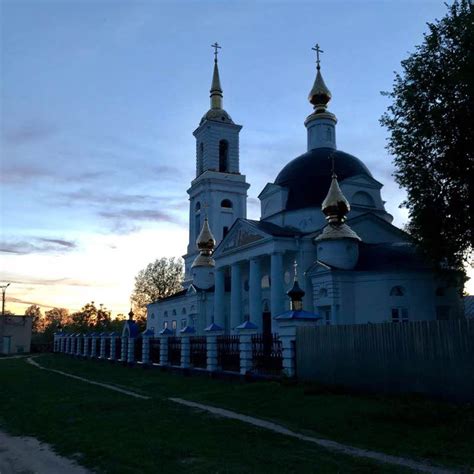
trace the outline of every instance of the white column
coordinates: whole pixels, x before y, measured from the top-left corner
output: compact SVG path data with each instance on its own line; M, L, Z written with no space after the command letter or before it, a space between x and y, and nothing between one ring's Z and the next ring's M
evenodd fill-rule
M160 366L167 366L168 364L168 336L165 335L160 337Z
M108 337L104 334L101 334L100 339L100 354L99 358L103 359L107 358L105 356L105 351L106 337Z
M121 356L120 360L123 362L127 362L128 356L128 351L127 353L128 345L128 337L122 337L121 340Z
M111 335L113 336L110 336L110 350L109 359L113 361L114 360L115 360L116 342L117 338L115 335Z
M242 320L242 294L241 268L239 262L232 264L231 269L231 303L230 326L230 330L234 331L237 326L241 324Z
M244 375L252 371L253 367L252 340L252 335L257 333L257 328L254 324L250 323L246 323L241 326L247 325L249 329L239 329L239 338L240 360L240 373Z
M136 342L135 338L131 338L131 336L128 340L128 353L127 362L130 363L134 363L134 354L135 342Z
M225 300L225 273L224 268L218 268L215 272L215 282L214 305L214 322L221 327L225 327L225 318L224 314Z
M150 364L150 338L151 336L145 333L142 337L142 362L143 366Z
M260 259L258 257L250 259L249 272L249 304L250 320L255 324L261 328L263 327L262 316L262 302L261 279L261 274Z
M284 285L283 262L283 254L280 252L271 253L271 306L272 328L274 324L274 318L284 311Z

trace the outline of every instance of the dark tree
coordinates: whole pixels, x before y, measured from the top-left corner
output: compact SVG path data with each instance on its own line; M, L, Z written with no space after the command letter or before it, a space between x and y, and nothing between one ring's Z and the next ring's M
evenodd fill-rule
M34 304L30 306L25 310L25 316L30 316L33 318L32 323L32 332L37 333L42 332L44 328L45 319L44 319L39 306Z
M143 318L146 310L146 305L159 299L173 294L182 289L183 271L182 263L180 259L170 258L160 258L155 261L139 272L135 278L135 286L132 295L132 300L134 307L135 315L137 319Z
M421 248L436 262L460 269L471 257L473 248L474 204L472 189L474 181L474 45L473 8L467 0L459 0L448 6L446 17L429 24L422 44L416 47L415 52L402 62L402 74L396 74L392 92L384 93L394 101L380 120L390 133L387 148L394 157L396 183L407 190L407 199L402 205L408 208L410 220L408 230L420 243Z

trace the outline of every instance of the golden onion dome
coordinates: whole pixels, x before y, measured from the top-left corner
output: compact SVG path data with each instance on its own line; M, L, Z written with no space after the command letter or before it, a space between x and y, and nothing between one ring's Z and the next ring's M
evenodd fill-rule
M333 173L330 187L327 195L322 204L322 212L324 213L329 224L343 224L346 219L346 217L350 210L350 205L341 190L338 183L336 174Z
M211 267L215 266L215 262L211 255L215 247L216 241L210 229L207 217L205 217L203 225L201 231L196 241L196 244L199 250L199 254L194 261L192 265L192 268L200 266L204 266Z
M206 217L199 235L196 241L196 245L201 252L207 253L210 255L214 249L216 241L210 229L207 216Z
M313 85L308 97L309 102L313 105L316 112L322 112L326 110L328 104L332 97L332 95L330 91L326 85L321 74L319 66L318 65L316 78Z

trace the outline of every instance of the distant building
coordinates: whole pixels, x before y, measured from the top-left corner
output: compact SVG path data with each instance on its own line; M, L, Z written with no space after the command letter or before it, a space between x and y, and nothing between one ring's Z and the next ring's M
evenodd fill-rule
M189 244L185 256L185 273L182 291L147 306L147 328L158 332L165 328L176 331L192 325L198 334L214 322L228 333L248 319L265 333L272 331L275 317L290 308L286 293L293 282L295 270L304 293L304 308L319 315L325 324L403 323L410 321L462 318L462 301L460 297L460 280L455 272L446 271L441 274L419 254L410 235L392 224L393 217L387 212L381 194L382 184L376 180L363 161L336 148L336 116L327 109L332 95L322 77L318 60L316 79L309 95L313 110L304 122L307 132L307 151L286 164L273 182L269 182L260 193L261 219L247 220L247 192L249 185L239 166L239 136L242 126L236 124L223 108L223 94L216 57L210 93L210 109L205 113L193 134L196 140L196 175L189 189ZM354 109L355 118L364 111Z
M32 327L32 323L33 317L27 316L8 315L4 317L0 316L0 354L5 355L11 354L26 353L30 351Z

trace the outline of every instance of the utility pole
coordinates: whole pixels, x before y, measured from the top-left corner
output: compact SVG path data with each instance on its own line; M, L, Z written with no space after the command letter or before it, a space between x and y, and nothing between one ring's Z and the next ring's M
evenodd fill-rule
M5 285L0 286L0 287L2 291L2 317L6 316L5 315L5 302L6 290L10 285L10 283L8 283Z

